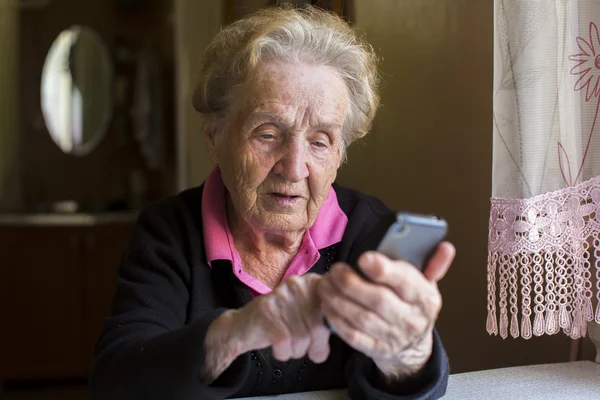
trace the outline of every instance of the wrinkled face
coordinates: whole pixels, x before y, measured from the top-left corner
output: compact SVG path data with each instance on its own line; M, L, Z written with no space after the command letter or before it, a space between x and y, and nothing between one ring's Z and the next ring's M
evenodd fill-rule
M345 84L337 72L329 67L304 64L270 63L257 68L238 92L231 109L226 135L223 140L208 140L222 172L223 181L229 192L230 200L237 218L242 218L254 228L269 232L291 232L307 229L312 225L320 208L327 196L341 162L343 153L342 130L349 100Z

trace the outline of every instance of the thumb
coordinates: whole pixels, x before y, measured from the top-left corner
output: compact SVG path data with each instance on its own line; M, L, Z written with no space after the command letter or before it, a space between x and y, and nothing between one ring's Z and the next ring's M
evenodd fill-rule
M456 251L455 247L450 242L442 242L440 244L431 258L423 272L426 278L430 281L436 283L442 279L449 269L451 264L455 257Z

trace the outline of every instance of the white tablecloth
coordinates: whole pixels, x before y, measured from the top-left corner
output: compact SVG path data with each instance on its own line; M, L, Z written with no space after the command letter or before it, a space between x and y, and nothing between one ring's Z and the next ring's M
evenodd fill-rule
M243 399L262 400L307 400L346 400L347 398L345 394L347 392L344 390L335 390L333 391L321 391L313 392L295 393L282 395L270 396L264 396L248 398ZM240 400L239 398L234 400Z
M447 393L444 399L451 400L517 400L521 399L534 400L589 400L600 399L600 365L589 361L538 365L497 369L450 375ZM345 390L298 393L283 395L251 398L257 400L346 400Z
M453 400L490 399L507 400L511 399L544 400L589 400L600 399L600 365L589 361L575 362L516 367L481 371L452 375L450 377L447 394L444 399Z

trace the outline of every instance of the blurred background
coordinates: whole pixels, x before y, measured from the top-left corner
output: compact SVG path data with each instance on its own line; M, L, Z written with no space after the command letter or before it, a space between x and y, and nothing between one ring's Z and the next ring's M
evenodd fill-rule
M191 96L204 48L223 25L274 1L265 0L0 0L0 383L0 399L85 399L94 346L113 294L115 273L139 209L149 202L202 183L212 166L206 155L201 131L202 119L191 107ZM371 133L350 147L348 162L339 173L339 183L379 197L392 209L439 214L447 219L458 254L452 269L440 286L445 304L437 326L449 354L453 373L527 364L568 361L571 341L564 335L526 340L491 337L485 332L487 236L491 187L492 128L493 0L334 0L313 2L339 13L365 35L382 58L382 105ZM580 343L579 359L593 359L594 349L587 339Z

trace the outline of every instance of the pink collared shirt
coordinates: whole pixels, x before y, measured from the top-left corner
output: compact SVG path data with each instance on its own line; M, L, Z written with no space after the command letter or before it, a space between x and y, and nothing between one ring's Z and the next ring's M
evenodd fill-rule
M204 186L202 198L202 212L203 230L205 250L208 263L212 266L212 262L216 260L227 260L231 262L235 276L252 290L253 295L257 295L270 293L272 289L259 280L248 274L244 270L240 256L234 245L233 238L227 222L226 213L226 189L222 181L220 168L216 167L209 175ZM313 225L305 232L299 251L290 264L284 275L283 279L293 275L301 276L313 267L320 257L319 250L325 248L341 241L348 222L347 217L339 206L334 188L330 188L328 195L321 208Z

